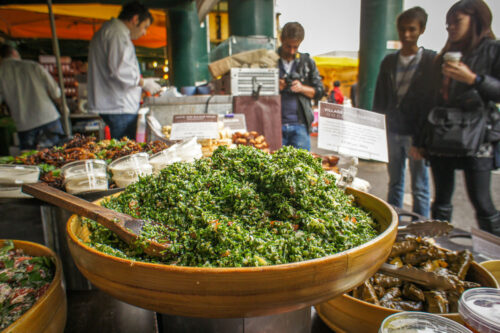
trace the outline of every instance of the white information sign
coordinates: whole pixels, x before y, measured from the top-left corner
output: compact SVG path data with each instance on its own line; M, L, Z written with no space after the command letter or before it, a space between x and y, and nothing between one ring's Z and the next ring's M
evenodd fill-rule
M318 134L318 147L324 149L334 151L344 155L354 156L360 158L388 162L387 136L386 134L385 115L361 109L348 107L336 104L320 102L319 107Z
M239 132L243 133L247 132L246 122L245 118L246 119L244 114L227 114L223 116L223 120L224 128L228 128L232 135L232 133Z
M173 140L180 140L195 137L202 139L214 139L218 138L218 114L186 114L184 115L174 115L173 120L170 139Z

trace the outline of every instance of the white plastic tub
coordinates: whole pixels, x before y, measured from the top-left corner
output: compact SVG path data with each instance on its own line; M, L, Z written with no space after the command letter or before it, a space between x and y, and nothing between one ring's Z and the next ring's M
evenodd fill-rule
M40 170L37 166L25 165L0 164L0 184L7 185L35 183L39 181Z

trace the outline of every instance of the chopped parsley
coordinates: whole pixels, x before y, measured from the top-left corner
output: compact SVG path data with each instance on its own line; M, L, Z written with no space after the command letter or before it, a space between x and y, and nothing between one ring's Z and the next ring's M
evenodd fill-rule
M321 160L312 156L308 151L285 147L272 154L268 154L252 147L241 146L235 149L220 147L213 153L212 157L198 160L193 163L175 163L162 170L158 176L148 176L126 188L122 195L103 201L103 206L145 220L159 222L145 227L142 236L143 244L149 239L169 243L168 249L163 258L152 258L144 254L140 246L128 246L109 230L90 220L84 219L91 232L90 245L103 252L116 256L136 260L186 266L211 267L235 267L272 265L296 262L328 256L363 244L378 235L377 225L368 213L354 204L353 197L335 186L335 178L322 169Z

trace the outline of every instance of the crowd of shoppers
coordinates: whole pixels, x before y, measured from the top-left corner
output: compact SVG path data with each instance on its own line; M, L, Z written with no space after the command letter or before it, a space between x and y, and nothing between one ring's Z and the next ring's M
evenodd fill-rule
M427 15L421 7L414 7L400 14L397 20L397 27L402 47L398 52L386 56L381 64L374 98L373 109L386 115L389 158L388 169L389 177L388 202L400 209L403 205L406 160L409 160L414 213L429 217L430 196L427 165L430 165L435 191L430 214L435 219L452 221L452 197L455 187L455 170L464 171L467 194L475 210L478 226L483 230L500 235L500 213L493 203L491 193L491 171L498 167L498 134L493 133L496 126L490 115L498 113L496 103L500 103L500 43L496 40L491 28L492 12L483 0L461 0L451 7L446 16L448 40L439 54L418 46L418 39L425 31ZM431 139L433 124L428 115L437 108L446 113L450 109L465 113L475 112L478 116L484 114L484 121L478 122L473 131L481 135L477 145L472 151L435 150ZM442 131L440 140L445 141L446 136ZM452 57L445 56L449 52L454 52ZM469 146L471 142L458 142ZM472 140L468 137L462 141Z

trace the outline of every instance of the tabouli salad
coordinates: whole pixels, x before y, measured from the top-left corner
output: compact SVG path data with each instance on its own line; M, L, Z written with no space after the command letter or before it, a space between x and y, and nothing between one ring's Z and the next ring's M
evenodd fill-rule
M24 254L22 249L15 249L12 241L5 241L3 246L0 250L0 331L6 328L20 317L33 306L40 297L47 291L54 276L54 265L49 257L34 257Z
M378 235L378 225L368 212L357 206L352 196L335 186L335 177L323 171L321 159L314 158L309 152L291 147L285 147L271 154L244 145L231 150L221 145L211 156L191 163L177 162L164 168L157 177L151 176L141 178L138 182L126 188L121 195L103 202L103 206L138 218L158 222L144 225L141 236L145 241L150 240L169 244L160 263L183 266L216 267L238 267L276 265L325 257L364 244ZM141 247L127 245L109 230L85 218L90 234L90 245L103 252L123 258L156 262L157 258L146 258L141 251Z

